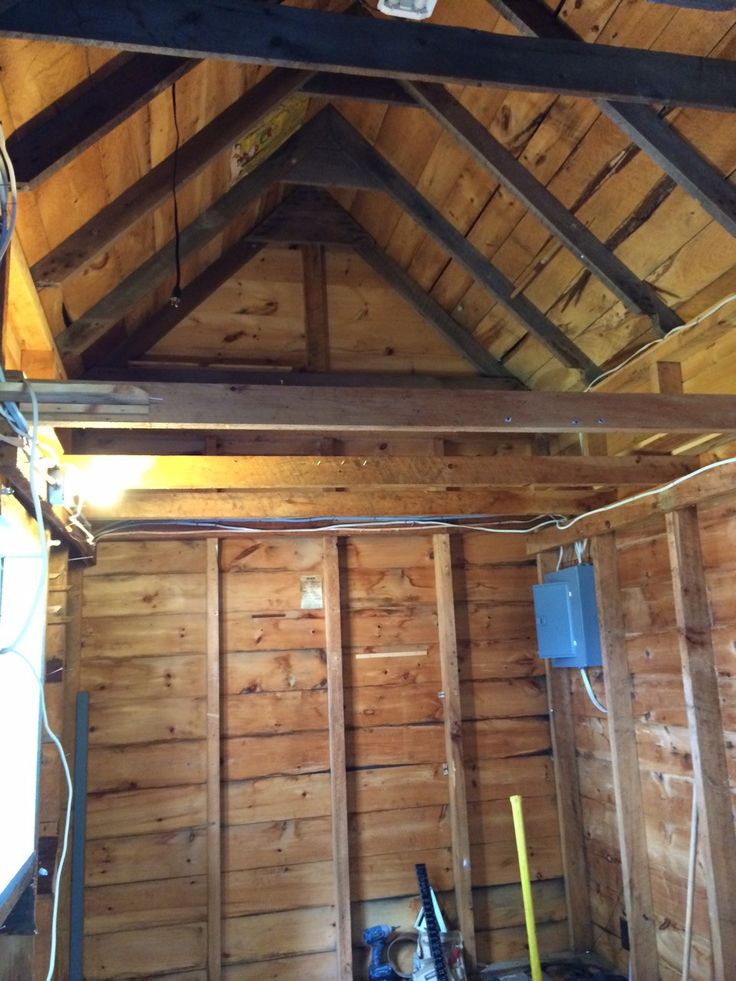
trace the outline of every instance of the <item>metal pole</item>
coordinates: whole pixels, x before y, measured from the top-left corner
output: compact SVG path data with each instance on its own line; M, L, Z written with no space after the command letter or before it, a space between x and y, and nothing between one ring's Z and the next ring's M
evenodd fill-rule
M70 918L69 981L83 981L84 899L87 781L89 698L88 692L78 692L76 700L76 717L75 736L73 826L71 880Z

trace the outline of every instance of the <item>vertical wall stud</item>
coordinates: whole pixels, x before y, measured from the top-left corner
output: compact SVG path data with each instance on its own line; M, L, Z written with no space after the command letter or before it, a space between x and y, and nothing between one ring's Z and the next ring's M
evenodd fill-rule
M659 981L656 932L649 870L644 813L637 746L631 700L631 682L625 640L625 630L620 588L615 533L609 533L593 539L592 548L596 574L596 590L600 625L609 734L624 891L630 938L632 981Z
M556 791L570 940L570 948L579 954L593 948L592 920L585 851L583 846L584 831L576 747L575 722L571 693L570 668L553 668L545 662ZM547 553L537 556L538 581L543 583L545 573L554 569L556 564L554 555Z
M445 748L448 772L454 884L459 925L463 937L468 967L474 969L476 961L476 952L467 802L462 737L462 721L450 535L438 533L433 539L440 660L443 692Z
M207 804L208 932L208 981L215 981L221 977L221 844L220 785L220 601L219 578L219 541L212 538L206 540L206 600L207 716Z
M340 577L338 543L336 536L323 538L323 597L325 621L325 639L327 668L332 837L337 935L338 981L352 981L352 950L346 770L346 755Z
M314 371L328 371L330 364L329 335L329 322L326 279L326 258L324 245L303 245L302 252L306 352L307 369Z
M733 977L736 970L736 844L717 675L696 507L692 506L666 516L685 700L690 735L694 782L697 793L715 975L719 981Z

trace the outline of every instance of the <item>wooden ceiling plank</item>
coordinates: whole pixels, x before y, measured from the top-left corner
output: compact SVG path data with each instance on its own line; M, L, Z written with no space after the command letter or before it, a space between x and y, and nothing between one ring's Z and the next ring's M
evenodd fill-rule
M440 333L442 337L464 356L470 364L485 375L510 378L514 377L472 334L448 313L406 273L399 264L369 239L354 246L356 253L393 288L395 292Z
M614 486L656 484L684 475L695 468L696 462L690 459L667 457L534 457L507 455L500 457L419 457L241 456L192 456L172 455L136 456L111 454L106 459L114 473L137 472L144 461L147 467L139 479L138 488L147 490L268 489L292 490L349 487L356 490L371 488L441 487L588 486ZM64 463L82 472L97 455L65 454Z
M263 248L262 243L241 239L182 290L181 302L176 306L168 304L137 328L119 345L96 364L96 368L117 364L123 364L144 354L167 335L202 303L257 255Z
M611 101L600 99L598 104L602 112L616 124L636 144L640 147L674 180L681 186L718 222L736 236L736 188L691 144L684 139L652 108L622 101ZM522 35L543 39L581 42L573 31L542 3L535 0L488 0Z
M513 284L477 249L381 155L372 147L335 110L329 109L334 130L345 153L354 158L365 169L379 178L385 189L410 215L430 235L486 289L560 360L569 367L579 369L589 381L598 376L599 369L566 335L523 295L517 295Z
M503 147L473 115L448 91L442 86L425 83L404 83L406 88L434 118L454 136L467 152L515 195L536 218L554 235L562 241L575 256L610 288L612 292L630 308L652 318L655 331L661 335L682 324L681 318L662 301L655 289L636 275L538 180L517 158Z
M220 58L320 71L324 70L460 84L478 84L612 99L733 110L736 106L736 64L723 60L598 45L586 46L583 52L577 42L509 36L430 24L418 25L275 5L249 0L203 3L198 0L156 0L141 7L121 5L115 0L48 0L42 5L18 4L0 13L0 35L117 46L126 49L189 57Z
M35 188L142 107L196 65L197 61L183 57L173 58L161 55L139 54L121 54L14 132L7 140L8 151L14 166L19 188Z
M31 272L38 285L60 285L78 273L96 257L111 246L141 219L161 205L171 194L173 155L169 155L36 264ZM181 190L198 175L221 153L229 148L245 133L255 126L286 98L300 88L310 73L280 69L269 74L191 138L179 149L176 162L177 188Z
M444 433L524 432L529 433L640 432L645 424L653 432L736 432L736 400L733 396L521 391L486 391L481 394L471 386L466 390L394 389L389 393L377 388L361 388L293 386L287 390L275 385L196 385L180 383L143 383L139 384L88 382L34 382L42 422L65 428L130 428L249 429L292 431ZM25 411L30 407L23 383L0 383L0 401L17 401Z

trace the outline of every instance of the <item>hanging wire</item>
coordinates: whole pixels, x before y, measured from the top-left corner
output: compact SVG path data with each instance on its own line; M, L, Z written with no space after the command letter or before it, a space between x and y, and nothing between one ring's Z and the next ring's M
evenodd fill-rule
M181 280L181 241L177 190L178 170L178 161L180 145L180 133L177 109L176 82L171 85L172 103L172 111L175 134L175 145L172 157L172 188L173 210L175 241L175 256L176 282L170 298L170 305L176 308L180 306L182 297Z

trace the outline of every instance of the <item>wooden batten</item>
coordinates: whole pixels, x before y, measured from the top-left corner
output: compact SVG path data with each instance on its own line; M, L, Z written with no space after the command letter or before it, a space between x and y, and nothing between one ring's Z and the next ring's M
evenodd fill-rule
M547 660L545 666L558 810L571 950L585 953L593 948L593 929L588 882L588 875L585 851L580 847L584 837L584 821L579 780L574 716L571 695L572 669L551 667ZM540 583L544 581L544 575L555 568L556 562L550 553L537 556L537 575Z
M323 542L323 597L325 621L325 647L327 675L327 697L332 839L332 850L337 957L337 977L342 981L350 981L353 977L353 962L351 932L350 880L350 863L348 833L348 806L346 772L346 752L343 668L343 648L341 615L341 597L338 540L333 537L326 537Z
M733 886L736 869L736 845L728 771L723 735L724 730L705 578L697 510L692 506L667 515L667 534L672 570L675 606L687 717L692 751L694 790L697 794L701 822L705 883L708 898L715 977L725 981L736 962L736 909Z
M618 574L615 535L609 534L594 539L592 549L595 568L609 735L625 901L631 948L632 976L639 981L658 981L659 975L655 926L638 755L630 697L630 680L624 638L625 633Z
M462 714L458 661L458 652L450 535L442 534L433 537L441 677L443 689L443 714L451 828L453 879L459 927L462 933L469 969L475 969L477 959L472 884L471 852L469 838L465 764L464 760Z
M209 977L216 978L220 975L222 962L221 827L221 807L220 739L221 731L220 702L221 683L220 678L220 607L219 554L218 539L208 538L206 544L206 675L207 691L206 698L207 720L206 731L207 749L207 960Z

